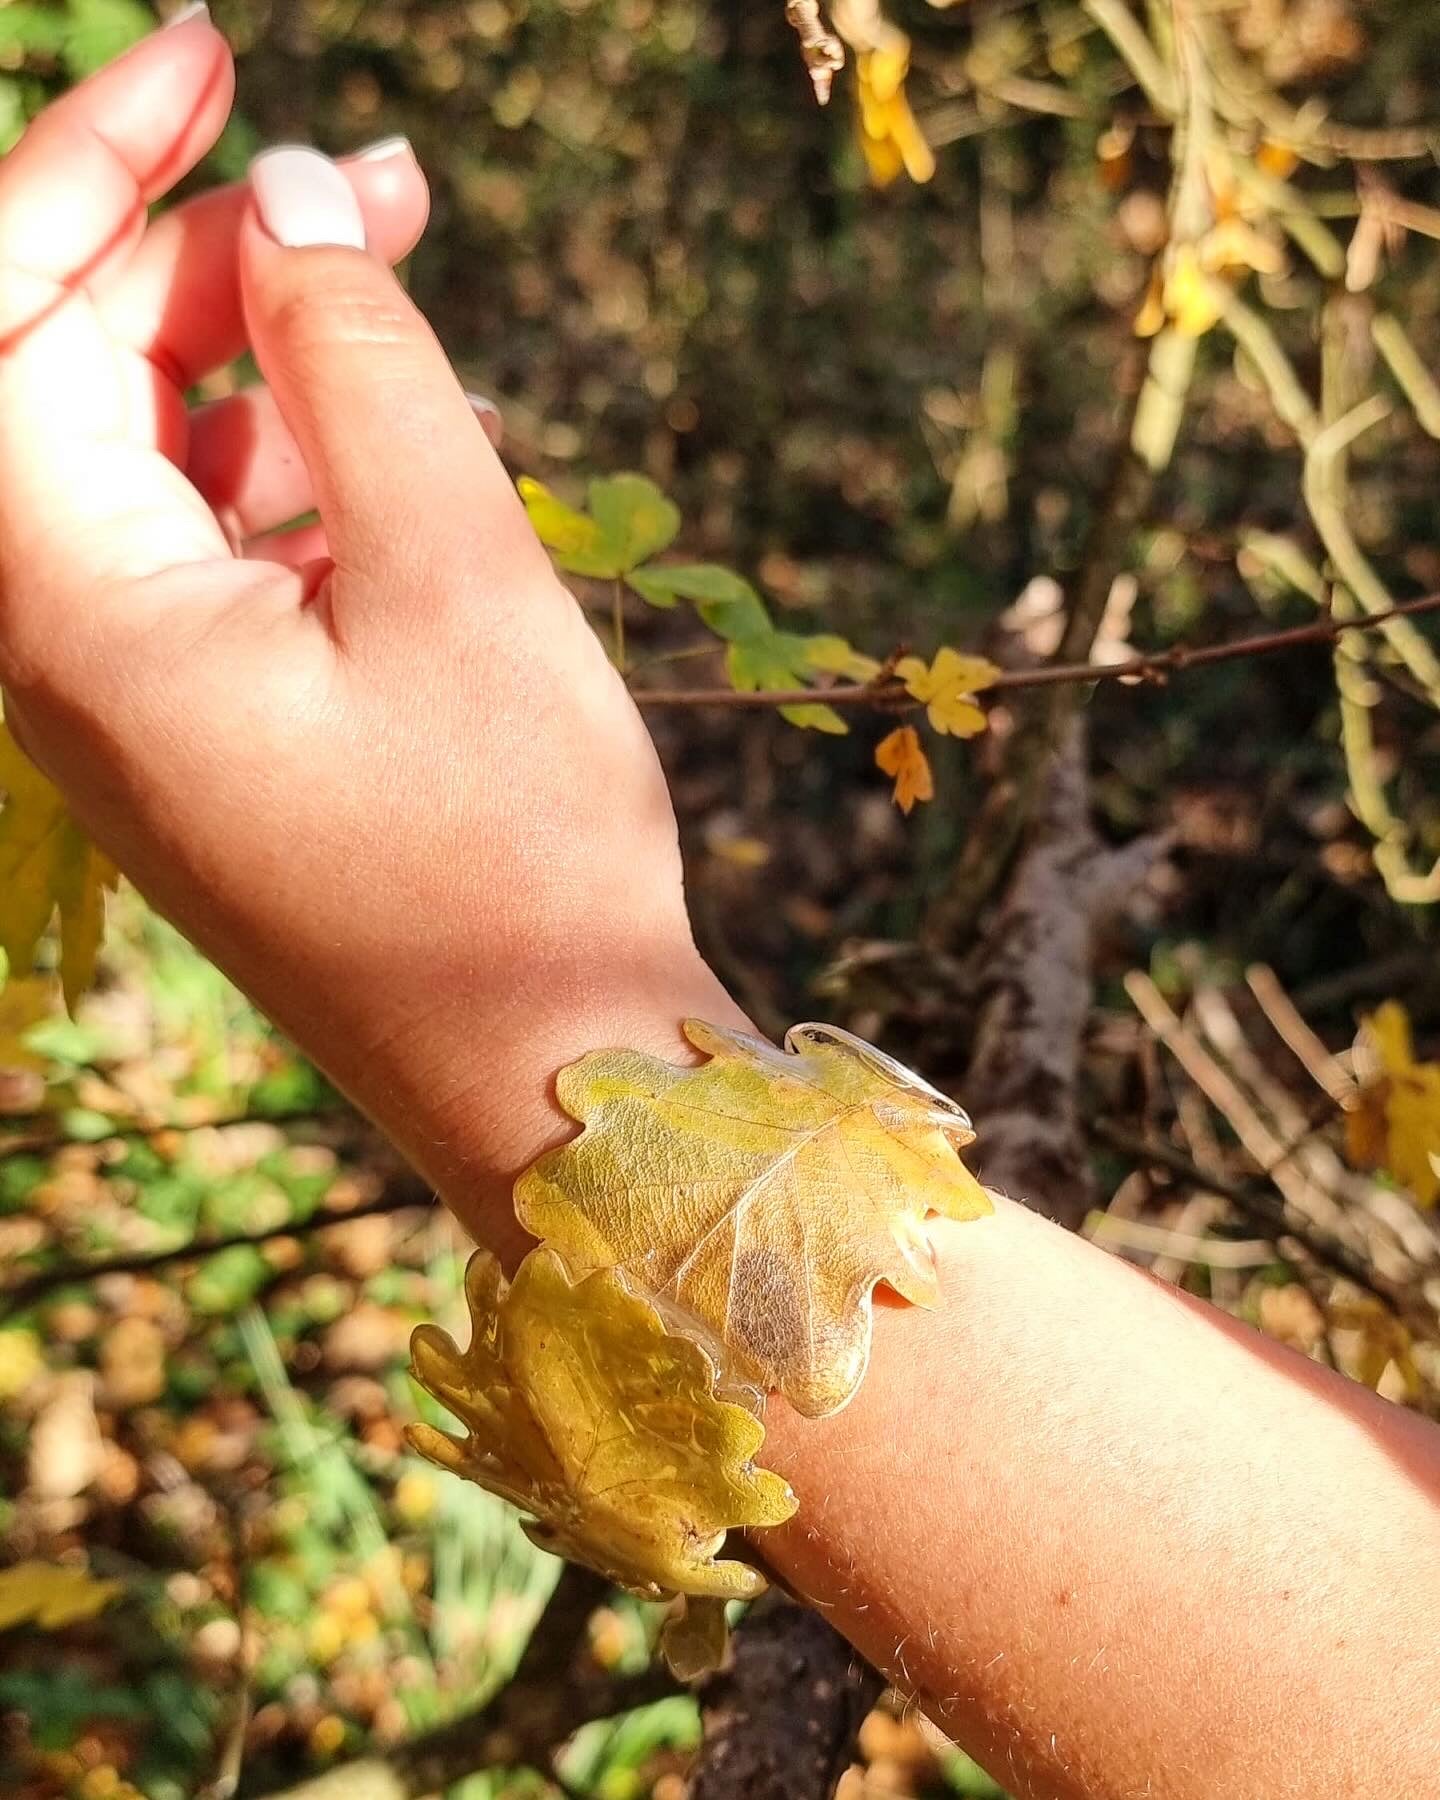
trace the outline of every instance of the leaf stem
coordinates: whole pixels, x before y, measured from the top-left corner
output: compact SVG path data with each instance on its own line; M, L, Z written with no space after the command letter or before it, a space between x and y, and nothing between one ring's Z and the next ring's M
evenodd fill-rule
M624 592L623 581L619 576L614 579L612 610L615 664L622 676L627 670L626 647L624 616Z
M1087 662L1040 665L1036 668L1005 671L986 689L985 693L1116 680L1158 681L1191 668L1285 651L1307 645L1333 643L1348 633L1380 630L1397 620L1440 611L1439 593L1396 604L1387 610L1352 620L1330 618L1282 631L1259 634L1228 643L1198 647L1180 645L1107 664ZM719 706L761 708L818 702L836 706L873 706L887 711L916 705L901 683L890 677L871 682L822 687L740 692L723 688L631 690L640 706L675 707Z

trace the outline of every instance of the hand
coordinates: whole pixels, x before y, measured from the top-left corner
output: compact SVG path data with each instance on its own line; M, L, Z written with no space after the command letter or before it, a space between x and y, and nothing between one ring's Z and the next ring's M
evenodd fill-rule
M122 868L366 1108L480 1230L507 1177L560 1128L547 1096L555 1067L603 1041L674 1051L681 1012L737 1017L695 952L685 911L673 813L654 751L625 689L534 536L494 449L432 335L384 264L410 249L426 217L426 184L403 140L337 166L310 150L275 150L258 159L249 184L195 198L149 223L146 213L218 137L232 100L229 50L202 12L159 33L41 114L0 168L0 674L16 734ZM250 345L268 384L186 414L185 390ZM314 508L321 524L286 527Z

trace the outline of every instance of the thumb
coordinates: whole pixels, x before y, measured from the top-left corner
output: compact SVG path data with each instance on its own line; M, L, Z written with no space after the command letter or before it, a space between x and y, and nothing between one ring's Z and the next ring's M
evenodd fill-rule
M251 346L306 465L337 572L365 578L342 585L338 597L343 609L412 624L416 608L432 611L440 596L455 589L454 563L463 556L468 575L513 580L518 569L545 562L521 504L435 336L388 268L365 252L364 226L352 186L330 160L312 149L285 147L263 153L251 167L254 210L241 231L241 284Z

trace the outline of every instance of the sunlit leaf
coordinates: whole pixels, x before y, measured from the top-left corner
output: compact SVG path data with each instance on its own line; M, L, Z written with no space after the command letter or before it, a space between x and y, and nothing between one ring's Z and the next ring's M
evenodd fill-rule
M857 651L844 637L831 634L817 634L807 639L806 658L810 666L815 670L840 676L852 681L861 682L872 680L879 672L882 664L874 658Z
M676 1679L683 1682L695 1681L721 1666L728 1639L725 1599L708 1596L683 1596L667 1619L661 1633L660 1646L666 1662Z
M412 1338L413 1373L423 1387L457 1416L466 1433L457 1437L421 1423L408 1427L409 1442L423 1455L508 1500L532 1519L526 1531L539 1546L583 1563L630 1590L653 1599L673 1592L749 1598L765 1587L764 1577L746 1563L714 1560L729 1530L780 1523L795 1511L795 1499L781 1478L752 1464L765 1435L759 1419L743 1406L717 1398L715 1365L696 1341L668 1330L658 1311L620 1270L604 1267L574 1280L555 1251L545 1246L529 1253L508 1289L492 1256L477 1251L465 1278L473 1333L465 1350L435 1326L420 1326Z
M533 528L564 571L603 580L625 577L672 541L680 526L679 510L648 478L636 473L592 479L587 492L588 511L582 512L564 503L542 483L522 475L517 485Z
M1433 1208L1440 1196L1440 1063L1415 1061L1409 1017L1400 1002L1387 1001L1363 1022L1356 1064L1369 1067L1354 1103L1346 1115L1347 1154L1355 1167L1384 1169L1411 1192L1418 1206Z
M727 1349L734 1371L766 1390L778 1388L798 1410L813 1417L836 1411L854 1394L868 1362L873 1288L882 1281L914 1303L935 1304L939 1289L924 1220L930 1212L965 1220L990 1211L989 1200L955 1153L974 1136L960 1107L869 1046L825 1025L793 1027L783 1052L763 1040L691 1020L685 1036L709 1058L701 1067L675 1066L631 1050L601 1051L562 1071L556 1089L565 1111L588 1127L577 1139L543 1157L515 1186L516 1213L527 1229L556 1246L573 1267L622 1266L656 1298L694 1320Z
M58 916L61 948L60 969L65 1000L71 1006L91 983L103 931L104 892L119 881L114 864L96 848L72 818L59 791L25 757L6 728L0 725L0 788L6 797L0 816L0 941L12 976L26 977L34 970L37 947L50 922Z
M615 546L620 574L629 572L669 546L679 531L681 520L679 509L646 476L630 473L592 479L587 490L588 509L608 544Z
M891 732L875 748L875 762L882 772L892 777L894 782L893 799L903 814L909 815L916 803L930 801L934 795L933 773L915 728L903 725Z

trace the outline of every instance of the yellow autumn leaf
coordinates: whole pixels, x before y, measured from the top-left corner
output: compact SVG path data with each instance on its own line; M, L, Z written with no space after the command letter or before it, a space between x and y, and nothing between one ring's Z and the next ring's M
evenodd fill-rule
M1279 274L1285 267L1285 256L1277 243L1238 216L1231 216L1220 221L1202 237L1197 247L1200 265L1206 272L1215 273L1250 270L1262 274Z
M22 753L7 728L0 724L0 788L5 796L0 818L0 946L5 952L11 977L26 977L33 971L39 940L58 913L61 985L67 1004L72 1007L92 981L103 931L105 890L115 887L119 873L73 820L60 793Z
M917 802L929 802L934 796L933 772L914 727L904 726L894 730L878 743L875 750L875 762L882 772L892 777L894 782L893 799L900 811L908 816Z
M881 47L861 49L855 55L860 144L871 179L877 187L889 186L902 172L918 183L926 183L935 175L935 157L915 118L905 90L910 50L909 38L894 29Z
M1354 1103L1345 1116L1347 1155L1355 1167L1384 1169L1426 1209L1440 1201L1440 1170L1435 1159L1440 1156L1440 1063L1415 1061L1410 1021L1402 1004L1389 1000L1363 1021L1356 1061L1361 1066L1369 1065Z
M817 634L805 641L805 658L812 668L857 682L870 681L879 673L882 665L878 660L856 650L844 637L833 634Z
M988 1198L956 1154L974 1135L961 1108L902 1066L838 1028L812 1024L791 1027L783 1051L761 1039L689 1019L684 1034L709 1059L699 1067L673 1065L632 1050L598 1051L561 1072L556 1089L564 1110L587 1127L576 1140L542 1157L515 1185L516 1214L527 1229L556 1247L573 1268L619 1265L677 1318L692 1320L727 1352L727 1369L766 1392L777 1389L805 1416L822 1416L840 1409L856 1391L869 1360L873 1290L882 1281L907 1300L930 1306L940 1297L925 1216L970 1219L991 1211Z
M467 1434L459 1438L421 1423L408 1427L409 1442L421 1455L503 1497L532 1518L525 1530L540 1547L578 1561L645 1598L684 1592L742 1599L762 1591L765 1579L745 1562L714 1560L729 1530L777 1524L793 1514L797 1502L781 1477L752 1465L765 1433L759 1419L743 1406L717 1398L715 1364L696 1341L668 1330L657 1310L620 1269L602 1268L574 1279L554 1249L532 1250L507 1288L494 1257L478 1251L469 1264L465 1285L473 1332L464 1351L437 1326L420 1326L412 1337L412 1371L421 1385L459 1418Z
M929 668L920 657L903 657L896 665L896 673L912 697L926 705L929 722L938 733L970 738L986 729L986 712L974 702L974 694L994 684L1002 672L995 664L982 657L964 655L946 645L937 651Z
M676 1608L667 1619L661 1633L660 1646L668 1667L678 1681L694 1682L722 1665L728 1640L726 1603L723 1599L707 1596L682 1596L676 1603Z
M0 1403L18 1398L44 1370L45 1363L39 1340L32 1331L22 1328L0 1330Z
M26 1043L26 1034L34 1026L51 1016L55 1009L56 990L52 979L32 976L7 980L0 992L0 1070L45 1073L50 1066L46 1058Z
M124 1590L121 1581L96 1579L80 1568L31 1560L0 1570L0 1630L29 1622L44 1630L56 1630L94 1617Z
M1203 266L1197 247L1192 243L1183 243L1176 247L1162 286L1162 304L1164 312L1183 336L1200 337L1209 332L1222 316L1222 297L1218 285Z

